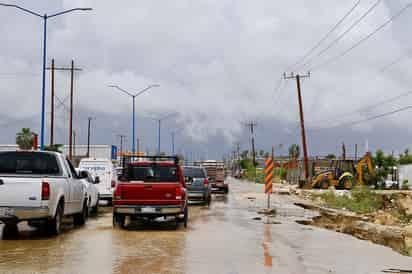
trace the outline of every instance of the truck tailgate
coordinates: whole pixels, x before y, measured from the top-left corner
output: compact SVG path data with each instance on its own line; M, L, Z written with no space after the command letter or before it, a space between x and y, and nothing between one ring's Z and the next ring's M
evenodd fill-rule
M181 197L176 197L177 190L181 187L179 183L153 183L133 182L128 183L123 183L119 184L120 190L121 200L118 200L119 204L132 205L176 205L181 203Z
M41 207L41 190L42 178L16 177L0 177L0 206L15 207Z

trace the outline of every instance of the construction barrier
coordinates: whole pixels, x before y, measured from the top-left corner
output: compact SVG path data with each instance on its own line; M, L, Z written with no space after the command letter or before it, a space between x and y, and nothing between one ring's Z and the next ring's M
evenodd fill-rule
M270 194L273 192L273 188L272 187L273 183L274 171L274 163L273 158L269 158L265 160L265 193Z

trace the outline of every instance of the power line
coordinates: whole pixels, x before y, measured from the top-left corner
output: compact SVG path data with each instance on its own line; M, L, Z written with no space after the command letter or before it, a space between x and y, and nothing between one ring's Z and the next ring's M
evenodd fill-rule
M361 123L370 121L378 119L384 117L388 116L401 112L411 109L412 109L412 106L407 106L395 110L393 111L387 112L373 116L364 119L348 122L342 123L334 126L321 128L308 129L311 131L318 131L323 130L336 128L340 127L351 126L356 125Z
M351 8L324 36L304 55L295 63L289 67L291 68L287 69L290 70L294 67L302 62L308 57L329 37L343 22L359 5L360 4L360 0L358 0Z
M384 72L390 68L391 67L400 62L404 59L406 58L410 58L411 56L412 50L408 50L406 54L404 54L387 64L381 67L380 72Z
M408 96L412 94L412 90L407 92L403 93L400 94L386 99L370 105L364 106L353 111L344 113L340 115L336 116L332 118L315 121L317 123L332 121L330 120L340 118L351 116L355 114L359 114L363 112L367 112L371 110L372 109L376 108L385 104L393 102L403 97L404 97Z
M327 51L335 45L346 35L351 31L359 24L378 6L381 1L382 0L377 0L373 5L369 7L367 11L364 13L348 28L335 39L325 48L319 52L316 56L312 58L302 65L301 67L304 67L311 63L314 58L317 58L321 56Z
M390 23L397 19L400 16L408 9L412 6L412 2L411 2L398 11L395 15L392 16L386 21L378 27L373 31L357 42L352 46L340 54L336 55L336 56L329 59L322 63L318 64L318 65L313 67L311 70L314 70L329 64L348 54L348 53L356 48L369 39L374 35L377 33Z

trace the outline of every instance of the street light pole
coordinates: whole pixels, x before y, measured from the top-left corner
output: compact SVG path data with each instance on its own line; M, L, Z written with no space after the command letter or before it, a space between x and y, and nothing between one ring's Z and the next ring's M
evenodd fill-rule
M175 153L175 132L173 132L175 131L171 132L172 144L172 157Z
M92 117L88 117L88 133L87 148L87 158L91 157L90 156L90 147L91 131L91 120L93 119Z
M156 84L152 85L150 85L142 90L138 92L135 94L133 94L130 92L121 88L117 85L108 85L108 87L115 88L121 91L127 95L132 98L132 116L133 114L132 121L132 152L135 153L136 151L136 145L135 140L136 142L135 123L136 119L135 118L135 101L136 97L137 97L150 89L156 87L160 87L160 85Z
M133 113L132 122L133 126L132 124L132 148L133 154L136 150L135 139L136 135L135 130L135 102L136 96L131 97L133 98L133 109L132 113Z
M60 12L50 15L46 14L42 15L38 13L19 6L18 5L10 4L0 3L0 6L16 8L22 11L41 18L43 19L43 43L42 74L42 86L41 105L42 103L41 110L41 119L40 142L40 149L43 150L44 148L44 143L45 135L44 137L45 125L45 109L46 87L46 81L45 83L46 75L46 58L47 50L46 52L47 46L47 19L68 13L75 11L86 11L93 10L90 8L76 8Z
M160 146L161 140L161 119L159 119L158 122L158 156L160 156L161 150L160 152L161 148L161 144Z

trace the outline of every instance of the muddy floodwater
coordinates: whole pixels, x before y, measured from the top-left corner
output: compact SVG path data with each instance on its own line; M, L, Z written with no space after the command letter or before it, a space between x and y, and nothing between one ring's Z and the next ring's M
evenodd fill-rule
M46 236L24 224L20 226L21 233L18 238L0 240L0 273L135 273L276 273L280 274L329 273L354 274L379 273L388 268L412 269L412 258L402 256L388 248L359 240L347 235L312 227L297 224L296 220L312 217L313 212L295 207L291 197L274 195L271 204L278 209L278 216L269 218L259 216L255 211L266 204L262 186L230 179L231 192L228 196L216 195L210 208L199 205L191 205L189 227L177 226L174 222L160 221L152 223L131 223L126 230L112 228L111 208L102 208L99 216L91 218L83 228L72 227L69 219L61 236L53 237Z

